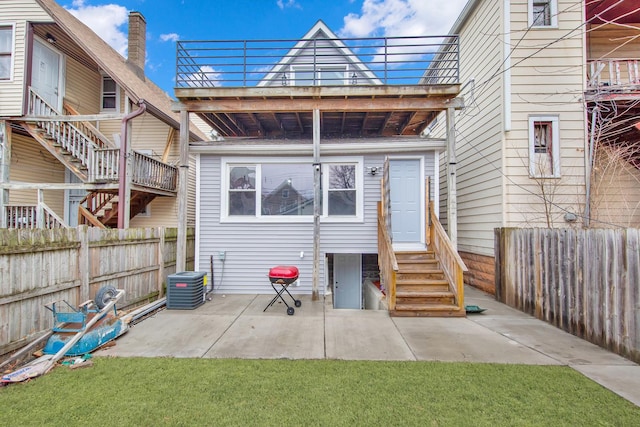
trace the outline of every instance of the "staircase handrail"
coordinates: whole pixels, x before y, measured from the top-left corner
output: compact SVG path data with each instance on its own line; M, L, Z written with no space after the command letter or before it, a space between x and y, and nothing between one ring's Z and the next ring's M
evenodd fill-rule
M396 279L399 268L392 244L391 237L388 232L385 216L383 212L382 202L378 202L378 260L381 277L387 298L388 306L389 311L395 310L396 300Z
M454 286L452 290L456 295L457 306L460 310L464 310L464 287L463 272L469 271L448 236L436 215L434 209L434 204L431 200L429 204L429 215L431 219L429 226L431 238L430 240L436 256L445 275L450 284Z
M39 127L46 131L50 135L55 138L62 148L70 153L73 157L77 158L84 167L89 168L90 160L90 153L93 149L98 148L94 141L69 122L62 120L53 120L51 121L36 121ZM31 88L29 88L29 114L54 117L60 115L58 111L48 103Z
M25 229L44 228L48 229L59 228L68 228L67 224L47 205L43 201L35 204L25 205L9 204L4 206L5 212L5 218L6 224L2 224L7 228L16 229Z
M76 122L75 126L79 128L81 132L90 138L98 147L103 148L117 148L114 143L98 130L94 125L89 122L85 121ZM69 115L81 115L78 111L65 100L63 100L63 111Z

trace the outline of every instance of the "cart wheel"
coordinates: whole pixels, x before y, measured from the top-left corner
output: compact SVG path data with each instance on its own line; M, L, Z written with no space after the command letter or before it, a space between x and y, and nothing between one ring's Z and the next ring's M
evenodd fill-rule
M300 300L295 300L295 305L296 307L300 307L302 303L301 302Z
M111 299L117 295L117 289L112 286L104 286L97 291L95 299L95 303L99 310L107 305Z
M293 307L288 307L287 310L287 314L289 315L293 315L295 311Z

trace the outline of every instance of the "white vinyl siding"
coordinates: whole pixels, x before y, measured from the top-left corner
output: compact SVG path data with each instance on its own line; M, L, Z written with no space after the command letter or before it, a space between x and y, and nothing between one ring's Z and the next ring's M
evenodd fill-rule
M461 82L465 87L461 95L465 100L466 108L456 113L457 194L458 250L493 256L494 228L503 225L503 180L502 159L504 119L502 97L505 74L502 62L503 58L501 2L481 2L460 32L460 64ZM446 152L440 155L440 221L446 226L447 219ZM433 136L446 138L446 116L442 113L438 118L438 124L433 131Z
M541 31L526 31L528 23L528 12L525 4L511 3L511 25L513 33L524 34L512 53L511 62L515 65L511 72L512 90L512 130L506 134L505 149L505 174L510 177L505 186L505 226L528 227L567 226L563 218L566 210L579 214L584 211L585 117L582 95L585 81L584 66L586 59L583 54L583 34L575 31L583 22L582 9L568 0L559 0L558 28ZM537 116L550 116L558 118L558 135L557 172L562 172L561 178L552 180L533 178L529 165L530 118ZM575 225L581 225L580 219Z
M0 25L12 25L14 29L14 37L12 65L12 75L10 80L0 80L0 116L21 116L23 113L24 91L26 84L24 81L25 77L26 61L26 22L51 22L51 19L42 9L35 0L5 0L0 2Z

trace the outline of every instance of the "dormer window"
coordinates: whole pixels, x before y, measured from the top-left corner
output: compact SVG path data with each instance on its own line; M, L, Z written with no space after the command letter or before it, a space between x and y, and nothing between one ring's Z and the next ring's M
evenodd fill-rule
M309 66L293 66L291 73L294 86L339 86L347 84L347 66L337 66L317 66L314 74L314 68Z
M117 84L111 77L104 75L102 79L101 111L115 112L119 112L119 89Z

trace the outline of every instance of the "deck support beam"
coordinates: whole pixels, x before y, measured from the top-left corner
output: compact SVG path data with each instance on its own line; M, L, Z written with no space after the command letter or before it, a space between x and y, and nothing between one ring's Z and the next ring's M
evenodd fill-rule
M11 128L6 120L0 120L0 183L10 183L11 148ZM6 228L5 205L9 203L9 190L3 187L0 191L0 227Z
M176 273L185 271L186 267L187 217L187 192L189 157L189 111L180 111L180 153L178 175L178 208L176 262Z
M312 301L319 301L319 294L318 290L319 284L320 258L320 211L321 189L320 184L321 176L320 153L320 109L313 109L313 156L314 178L314 216L313 239L313 260L312 283Z

